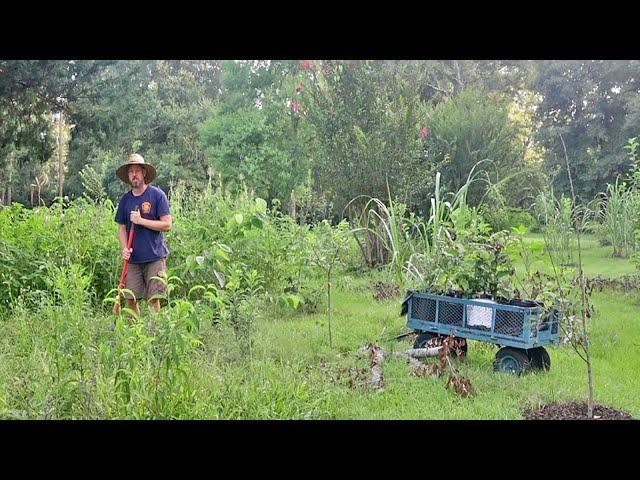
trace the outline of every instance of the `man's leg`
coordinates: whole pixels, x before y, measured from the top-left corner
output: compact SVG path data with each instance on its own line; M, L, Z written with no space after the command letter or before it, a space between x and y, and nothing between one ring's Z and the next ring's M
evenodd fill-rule
M161 259L145 265L145 280L149 307L157 312L160 311L160 298L157 297L166 293L166 259ZM160 277L164 279L163 281L152 277Z
M157 298L152 298L148 300L149 307L150 306L154 311L159 312L160 310L160 300Z
M142 267L140 264L129 264L125 281L125 288L130 290L134 293L135 297L134 299L128 291L124 293L126 301L126 307L132 309L138 316L140 313L138 298L139 299L144 297L144 281Z
M131 309L136 312L137 315L141 314L140 313L139 305L137 300L127 298L126 301L126 307Z

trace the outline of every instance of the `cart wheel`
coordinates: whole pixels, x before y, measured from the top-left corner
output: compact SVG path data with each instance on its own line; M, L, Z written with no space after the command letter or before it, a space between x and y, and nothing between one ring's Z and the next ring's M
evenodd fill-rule
M519 376L527 372L531 369L531 361L525 350L511 347L502 347L496 354L494 365L494 370L497 371L510 373Z
M437 346L441 344L441 340L445 338L444 336L431 332L420 332L414 343L413 348L426 348L429 341L433 339L438 339L438 341L431 342L432 346ZM465 338L464 344L460 346L461 352L461 356L466 356L468 348L468 343ZM452 355L455 356L455 351L452 351ZM461 338L456 338L459 340Z
M532 368L538 370L549 371L551 364L550 357L548 353L544 347L537 347L532 349L528 350L528 354L530 359Z
M413 348L426 348L429 341L435 338L439 338L438 334L431 332L426 332L424 331L419 333L414 343ZM436 342L432 342L432 344L434 343Z

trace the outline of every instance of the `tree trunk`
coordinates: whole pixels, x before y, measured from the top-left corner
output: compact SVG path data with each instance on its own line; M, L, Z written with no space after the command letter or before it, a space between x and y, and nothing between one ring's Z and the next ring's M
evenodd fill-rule
M461 74L459 63L456 59L453 62L453 66L455 74L454 81L454 95L457 95L462 88L464 87L464 83L462 79Z
M6 189L6 204L7 206L11 206L12 202L12 197L11 184L12 180L13 162L13 152L8 158L8 181Z
M406 350L402 352L397 352L398 355L402 355L407 356L413 358L418 358L438 356L440 350L441 350L442 346L435 346L437 347L425 348L415 348Z
M289 211L289 215L295 220L296 220L296 204L294 200L291 200Z
M57 138L58 150L58 195L61 199L63 195L63 156L62 151L63 147L62 128L62 123L63 117L61 111L58 118L58 134Z
M372 267L371 259L361 242L356 233L353 234L353 235L361 251L364 260L367 267L370 268Z
M332 342L331 321L332 317L331 306L331 268L327 272L327 284L328 306L328 317L329 339L329 343L331 349L332 347Z

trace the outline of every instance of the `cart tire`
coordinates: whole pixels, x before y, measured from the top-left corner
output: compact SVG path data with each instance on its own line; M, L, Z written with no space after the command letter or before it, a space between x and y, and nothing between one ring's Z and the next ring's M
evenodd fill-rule
M414 343L413 348L426 348L428 342L435 338L439 338L439 335L435 333L426 331L420 331Z
M538 370L549 371L551 364L550 357L548 353L544 347L538 347L528 350L529 357L531 362L531 365L534 370Z
M418 335L414 343L413 348L426 348L428 342L435 338L444 339L445 337L444 335L440 335L432 332L421 331ZM465 338L464 345L461 346L461 356L466 356L468 348L468 343ZM455 352L452 350L452 356L456 356Z
M494 365L494 370L500 372L504 372L513 374L519 376L531 370L531 361L525 350L511 347L502 347L496 354Z

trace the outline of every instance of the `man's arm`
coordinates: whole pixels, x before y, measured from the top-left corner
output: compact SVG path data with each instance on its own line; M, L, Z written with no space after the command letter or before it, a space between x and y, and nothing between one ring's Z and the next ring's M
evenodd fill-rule
M131 212L130 217L131 222L137 225L140 225L155 231L159 231L164 232L169 231L172 227L172 218L170 214L168 215L161 216L159 220L151 220L141 217L139 212Z

